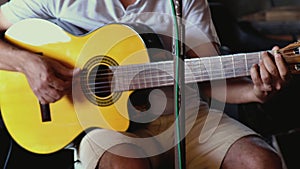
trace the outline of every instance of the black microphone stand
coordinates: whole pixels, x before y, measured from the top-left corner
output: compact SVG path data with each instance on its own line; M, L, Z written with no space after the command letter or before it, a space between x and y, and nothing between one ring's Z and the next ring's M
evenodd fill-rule
M185 57L184 36L184 27L182 23L182 0L173 0L175 7L175 11L177 26L173 29L177 29L177 31L173 30L173 43L174 65L174 103L174 114L176 126L175 129L175 169L186 169L186 162L185 155L186 157L185 136L185 96L184 92L185 86L185 68L184 61Z

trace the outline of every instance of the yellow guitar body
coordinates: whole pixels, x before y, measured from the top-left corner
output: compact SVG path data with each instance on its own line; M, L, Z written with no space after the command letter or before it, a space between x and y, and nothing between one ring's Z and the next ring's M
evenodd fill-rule
M42 121L40 106L39 102L29 86L25 76L21 73L5 71L0 71L0 103L1 113L5 124L9 132L15 141L24 148L31 152L43 154L55 152L65 147L70 143L81 133L88 129L96 127L101 128L105 128L120 131L126 131L129 126L129 121L127 104L129 96L133 91L120 92L122 93L112 93L97 99L98 96L92 94L92 98L88 98L85 94L80 83L75 83L71 94L50 105L50 112L51 120L46 121ZM65 31L56 25L47 21L38 19L29 19L17 23L7 30L5 37L6 40L20 47L60 61L72 67L78 67L84 70L88 62L92 68L100 64L95 58L101 58L98 56L104 56L112 60L119 65L136 64L149 62L147 49L139 34L130 27L122 24L111 24L100 28L88 34L81 36L75 36ZM101 63L109 66L110 61ZM93 99L98 101L93 102Z

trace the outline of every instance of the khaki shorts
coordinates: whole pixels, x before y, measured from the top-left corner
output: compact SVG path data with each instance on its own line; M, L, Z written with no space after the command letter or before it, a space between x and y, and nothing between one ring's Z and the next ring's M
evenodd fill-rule
M139 129L132 130L129 132L124 133L116 132L104 129L95 129L87 133L83 138L80 143L77 153L78 158L80 162L76 163L75 168L78 169L95 169L99 160L105 151L116 145L124 143L133 144L140 147L145 152L145 156L141 157L149 157L154 168L171 168L174 162L172 160L174 153L174 135L175 127L173 115L162 115L151 123L142 125ZM244 136L256 134L255 132L236 121L219 111L211 109L209 111L186 114L185 118L186 128L186 135L185 139L186 145L186 159L187 169L205 169L219 169L222 162L228 150L233 143ZM128 156L125 154L118 154L124 156ZM188 112L192 112L191 110L187 110ZM198 111L203 109L199 108Z

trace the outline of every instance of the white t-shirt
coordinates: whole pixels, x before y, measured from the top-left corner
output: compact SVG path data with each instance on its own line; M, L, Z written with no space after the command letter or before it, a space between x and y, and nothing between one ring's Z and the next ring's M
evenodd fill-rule
M142 23L148 25L157 33L172 37L172 33L173 21L171 3L167 0L138 0L133 4L129 6L125 9L119 0L42 0L38 1L34 0L12 0L1 7L2 13L10 22L14 23L26 18L40 18L49 20L58 23L62 23L75 26L81 30L90 31L94 30L108 23L118 23L122 22L131 23ZM212 23L208 4L206 0L183 0L183 16L186 27L185 29L186 35L185 33L186 44L191 48L202 43L213 42L219 43L219 41L213 23Z

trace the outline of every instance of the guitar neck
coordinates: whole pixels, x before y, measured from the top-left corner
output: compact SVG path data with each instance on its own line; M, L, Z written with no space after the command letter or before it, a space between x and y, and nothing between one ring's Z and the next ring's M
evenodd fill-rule
M233 78L237 77L248 76L250 75L250 69L253 64L257 64L261 58L261 52L254 52L252 53L248 53L228 55L208 57L185 59L185 83L189 83L209 81ZM129 65L124 66L112 67L111 68L114 73L113 84L113 91L124 91L157 87L169 86L174 84L174 66L173 61L164 61L162 62L153 62L145 64Z

